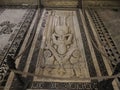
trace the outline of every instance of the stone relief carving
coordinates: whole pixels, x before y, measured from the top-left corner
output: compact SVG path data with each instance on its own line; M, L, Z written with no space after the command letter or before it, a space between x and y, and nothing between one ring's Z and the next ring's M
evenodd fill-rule
M0 25L2 28L0 31L0 35L5 34L9 34L13 32L13 29L11 29L15 27L15 24L14 23L10 23L10 21L5 21L0 24Z
M65 21L66 16L57 16L59 17L57 21L58 23L55 25L54 26L53 30L51 30L47 36L48 37L46 41L46 44L44 50L44 64L45 68L43 70L43 75L47 76L60 77L61 77L61 76L66 78L67 77L81 77L82 73L81 72L82 64L80 62L81 58L81 54L79 49L78 48L76 44L75 36L69 25L67 25L68 21ZM62 19L63 23L58 22L61 21Z

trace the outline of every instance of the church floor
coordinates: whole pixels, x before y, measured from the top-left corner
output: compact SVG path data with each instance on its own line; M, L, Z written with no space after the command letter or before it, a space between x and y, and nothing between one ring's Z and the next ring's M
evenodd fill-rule
M120 32L119 28L120 24L120 9L106 9L108 10L104 9L106 10L100 9L97 10L98 13L101 17L102 18L105 25L108 30L108 31L110 34L115 43L115 44L117 47L120 53L120 37L119 36Z
M1 74L0 76L2 80L8 69L5 63L7 55L11 55L16 56L16 53L20 53L25 50L23 55L16 59L16 65L18 70L22 71L36 74L38 77L23 75L25 84L27 86L23 87L15 76L13 72L8 72L9 74L5 77L5 81L0 86L4 86L4 90L23 90L23 88L27 87L27 90L54 90L52 89L59 90L98 90L102 90L98 86L99 80L91 79L89 78L94 77L107 76L112 74L112 70L119 60L120 59L119 48L120 50L118 30L119 26L119 11L117 12L110 10L109 9L105 11L100 9L96 10L97 9L87 9L82 12L82 9L68 10L43 9L40 14L39 18L37 18L38 10L32 9L0 9L0 38L0 45L0 52ZM116 78L113 82L111 86L110 85L111 90L119 90L119 82ZM37 29L33 29L37 19L39 19ZM112 20L116 20L117 25L111 22L108 22L108 20ZM110 13L109 17L106 19L106 11ZM114 13L118 17L114 18ZM109 57L107 59L104 55L104 54ZM113 27L117 30L114 32ZM7 45L7 49L3 46ZM29 42L32 40L32 43ZM26 46L27 48L25 51ZM102 51L103 53L99 52ZM4 54L3 52L4 49Z

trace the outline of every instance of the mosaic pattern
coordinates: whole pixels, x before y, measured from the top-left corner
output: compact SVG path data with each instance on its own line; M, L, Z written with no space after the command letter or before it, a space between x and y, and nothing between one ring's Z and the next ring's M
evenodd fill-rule
M35 69L37 69L39 68L39 72L38 70L35 72L44 77L43 81L48 79L45 79L46 76L53 80L53 81L56 80L51 78L65 78L63 79L74 77L72 78L83 77L89 77L89 74L86 73L88 69L87 69L86 65L85 58L81 57L84 56L81 52L82 47L79 47L79 43L81 43L80 41L76 41L77 38L78 40L78 36L76 34L77 30L79 30L79 26L78 28L74 28L75 26L75 21L71 18L75 18L76 17L75 14L77 13L70 11L52 11L54 12L48 11L49 15L49 16L46 28L49 28L44 31L43 35L45 38L46 39L42 41L42 45L41 47L43 50L43 52L39 52L43 54L43 58L40 58L40 61L37 62L40 63L40 66ZM37 80L39 80L41 81L38 77ZM73 27L70 26L73 25ZM51 15L52 13L52 17ZM43 68L44 66L44 70ZM85 72L82 72L83 71ZM74 82L74 79L73 80Z
M78 3L78 1L76 0L65 0L67 1L63 0L59 1L55 0L50 0L52 1L46 0L42 0L42 2L43 6L48 7L77 7Z
M0 63L2 62L6 54L12 43L18 32L21 27L21 25L24 21L25 17L25 15L29 14L28 13L27 9L23 10L19 10L17 11L16 9L10 10L11 9L6 9L0 16L1 21L0 22L0 42L3 42L1 43L0 44ZM15 16L14 13L22 12L20 11L22 11L24 12L18 15L16 14Z
M83 42L84 40L83 44L85 48L85 53L87 61L87 64L89 68L89 73L91 77L97 76L97 74L95 70L94 63L93 65L93 60L90 50L90 48L89 48L87 39L84 29L82 21L82 18L80 17L80 13L78 9L77 14L78 18L79 22L78 20L79 24L79 27L82 27L80 29Z
M96 57L98 61L99 65L102 75L103 76L109 75L108 74L104 63L103 58L101 54L96 48L95 46L94 48L94 52L95 50ZM91 37L94 42L96 46L98 46L97 41L96 43L95 37L92 31L91 27L89 23L88 18L85 13L85 17L87 25L87 26L89 29L88 33L89 32L91 36Z
M48 17L50 17L50 14L51 10L48 12L47 10L46 13L45 12L44 17L40 18L42 19L41 27L39 33L38 38L35 45L36 45L35 50L34 48L34 53L32 57L32 59L30 63L29 69L28 71L32 73L35 73L34 69L39 69L38 72L39 72L40 68L41 70L43 66L42 65L46 65L43 71L45 75L42 77L44 80L42 80L39 78L35 79L37 78L29 77L28 75L27 80L32 80L34 81L29 83L31 83L29 89L39 89L37 88L46 89L58 89L63 88L63 89L67 88L71 88L72 90L72 86L76 85L75 86L74 88L73 86L73 90L75 88L81 89L86 88L90 89L95 88L97 89L97 82L91 82L90 84L90 81L85 82L81 83L77 81L78 82L74 81L78 78L75 72L73 72L74 69L78 69L78 67L73 68L70 64L63 64L67 70L71 70L71 76L68 75L68 77L63 77L62 82L50 82L47 83L44 77L46 77L46 76L52 79L52 80L50 81L55 81L55 79L55 78L53 77L62 78L59 76L63 75L64 73L61 73L61 75L55 75L51 77L49 77L50 74L55 72L55 69L60 69L56 67L58 67L58 64L54 65L47 65L52 63L48 63L49 60L46 59L47 62L41 65L40 63L39 67L38 64L39 62L38 57L40 57L39 52L41 52L40 46L41 47L44 45L41 42L42 39L43 41L43 37L42 37L45 33L46 29L45 27L50 25L47 24L48 21L50 24ZM68 41L70 44L64 44L65 48L63 49L66 49L64 53L65 55L68 52L70 47L73 46L79 49L77 44L75 44L75 40L74 40L75 36L73 35L74 33L73 31L69 30L68 35L64 34L64 35L58 33L58 35L55 34L57 34L54 30L56 29L53 29L54 33L51 32L52 35L49 36L53 36L50 38L52 42L53 40L53 38L52 37L60 35L64 37L64 36L68 36L68 37L72 35L72 38L69 39L71 41ZM20 61L19 70L24 70L25 68L25 64L22 64L24 63L22 62L27 63L27 60L24 59L27 58L30 53L28 49L23 57ZM19 87L17 86L20 86L18 80L17 82L15 78L14 79L12 83L11 89L22 89L23 87L24 86ZM45 48L43 52L43 58L47 58L46 55L46 54L50 56L49 51L51 53L50 49L48 48ZM69 54L68 53L69 58L74 58L71 60L75 61L77 61L73 59L77 57L76 56L83 55L80 53L75 53L74 55L69 56ZM58 47L61 48L60 46L56 45L57 49L56 47L55 49L58 54L58 56L62 55L63 52L59 51ZM89 57L87 57L87 63L91 66L95 67L94 66L92 62L92 58L91 57L91 61L89 61L88 60L90 60ZM89 75L97 76L95 75L97 74L93 75L95 71L90 68L88 69L92 70ZM49 73L46 68L47 68L50 67L52 69L51 72ZM74 12L75 15L76 13L77 12L73 11L70 11L66 13L69 15L69 13L72 14L72 12ZM71 20L67 22L71 22L72 20L72 15L70 15L69 19ZM68 81L69 76L72 82L67 83ZM60 85L58 86L50 87L52 86L50 85ZM83 37L81 38L85 41L83 42L87 42ZM61 85L65 85L65 87L60 87ZM89 47L85 47L87 51ZM59 19L56 19L55 17L56 22L58 20L59 22ZM69 38L64 38L62 39L69 40L67 39ZM70 23L72 24L68 23L72 26L74 24ZM76 52L76 49L73 48L74 51ZM65 17L61 17L62 20ZM56 14L61 12L58 11ZM68 74L68 72L64 72L66 73L65 74ZM50 55L54 55L52 51L52 54ZM84 63L84 61L83 61L80 63ZM75 64L77 66L77 64L76 63L72 63ZM63 69L60 66L61 70ZM80 74L79 77L82 77ZM90 52L86 52L89 53L90 55ZM46 82L47 84L47 86L46 87ZM62 12L67 12L65 11L64 11ZM61 22L64 23L64 22L65 21ZM62 30L60 31L65 31L63 30ZM82 33L84 32L82 31L81 31ZM57 80L60 81L60 80L61 79ZM36 63L37 60L37 65ZM58 72L57 72L56 73L60 73ZM73 39L74 41L72 41ZM47 40L46 42L48 42ZM42 46L40 45L42 44ZM44 46L46 47L46 45ZM51 45L53 46L55 45ZM67 49L66 46L67 45ZM53 48L55 47L51 47ZM47 50L48 52L46 52ZM73 51L72 53L74 53ZM79 56L81 57L83 56ZM78 58L80 59L82 58ZM54 21L54 18L53 19ZM76 19L77 21L77 18ZM47 22L46 21L47 19ZM31 46L30 47L31 49ZM38 66L35 66L36 65ZM41 85L43 86L40 86Z
M4 61L3 59L0 69L0 80L3 80L7 73L8 76L9 74L10 73L6 71L8 71L8 68L6 64L6 58L8 54L9 55L15 56L18 52L24 38L26 34L32 20L35 12L35 9L31 9L27 10L27 11L24 15L21 21L22 22L18 22L20 23L16 26L21 28L18 28L20 29L16 31L18 31L16 36L12 39L15 39L12 41L12 45L8 48L8 52L6 52L7 55L5 55L6 57L4 57Z
M114 43L114 42L111 37L108 31L103 22L101 17L98 15L97 11L96 11L92 9L90 10L89 11L89 12L92 18L96 28L97 32L104 47L107 54L110 59L111 61L112 59L111 63L113 67L120 61L120 54L117 49L115 44Z
M0 9L0 16L4 11L6 9Z

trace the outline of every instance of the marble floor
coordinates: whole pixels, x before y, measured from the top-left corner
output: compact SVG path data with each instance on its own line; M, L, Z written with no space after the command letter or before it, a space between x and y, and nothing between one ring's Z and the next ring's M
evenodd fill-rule
M108 27L108 31L110 34L115 43L115 44L117 47L117 48L119 51L120 53L120 37L119 36L120 32L119 28L120 24L120 9L111 9L107 10L99 9L97 10L99 15L100 15L103 20L103 21L105 25L107 29Z
M18 9L20 10L16 9L4 9L0 10L0 43L1 41L0 46L0 62L1 64L2 60L4 57L6 53L10 47L12 43L20 29L22 24L23 24L24 20L28 14L30 12L26 9Z
M112 28L115 27L117 33L119 27L119 20L115 23L118 23L116 26L113 24L107 22L109 18L109 20L114 19L115 21L116 17L112 18L112 15L114 16L114 12L110 10L102 11L100 8L99 10L93 9L85 9L83 13L81 9L69 10L62 10L44 9L40 11L33 9L4 9L0 9L0 19L1 17L0 27L0 41L4 43L0 43L1 52L5 45L9 44L10 45L8 49L4 55L1 59L1 70L3 70L0 75L0 80L7 80L0 84L6 90L22 90L25 88L20 83L15 76L13 72L5 72L9 69L5 64L6 59L7 55L15 56L25 50L23 55L16 59L16 66L19 71L27 72L36 74L38 77L32 76L22 75L27 86L27 90L44 90L51 89L60 90L58 89L67 90L71 90L69 89L76 90L99 90L98 85L99 80L92 80L89 78L94 77L107 76L112 74L112 70L119 60L120 59L119 48L119 42L113 34ZM119 90L119 82L117 79L112 82L111 88L114 90ZM110 13L111 16L105 19L106 11ZM38 19L38 24L36 29L34 27ZM115 15L119 17L116 18L120 19L118 13L117 15L115 11ZM38 17L38 13L40 13L39 19ZM119 36L118 33L115 34L119 37ZM7 77L4 77L6 74L7 73ZM2 24L4 21L5 25ZM105 54L108 58L103 55ZM31 44L29 42L32 40ZM11 54L11 50L13 51L15 49ZM108 25L112 25L109 27ZM11 35L14 34L15 36ZM103 53L99 52L102 51Z
M9 55L13 56L13 57L17 55L20 49L21 45L22 44L25 37L28 32L28 29L32 21L36 11L35 9L16 9L12 8L12 9L5 8L1 8L0 11L0 81L4 80L5 77L9 77L8 76L10 72L8 70L8 66L6 64L6 57ZM5 85L4 83L3 86Z

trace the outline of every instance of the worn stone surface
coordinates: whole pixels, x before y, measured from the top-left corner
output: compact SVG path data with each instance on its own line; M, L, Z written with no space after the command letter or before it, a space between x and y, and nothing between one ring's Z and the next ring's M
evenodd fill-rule
M7 9L3 11L0 16L0 43L1 41L0 46L0 63L4 57L5 54L9 48L15 37L19 31L20 27L22 23L25 18L24 15L28 13L26 13L27 11L27 9L18 9L20 10L16 9L12 9L11 11L11 9ZM14 53L14 50L13 51Z
M117 7L115 6L119 7L120 5L120 1L118 0L82 0L82 6L85 7ZM78 0L59 0L61 1L57 0L41 0L43 2L41 3L45 6L50 7L76 7L78 4ZM40 0L19 0L20 1L16 0L1 0L0 3L0 5L28 5L26 4L31 5L37 5L40 3L38 3Z
M31 90L40 89L57 89L55 90L61 89L86 90L86 89L91 90L96 89L94 90L98 90L97 83L97 79L96 81L92 80L82 80L79 78L93 77L98 76L111 75L112 69L111 71L110 66L107 61L91 42L89 35L90 34L92 38L96 45L101 47L95 28L91 28L91 22L85 22L90 20L88 16L85 16L89 19L84 20L85 14L83 15L82 11L80 10L50 10L52 9L47 10L43 9L43 12L40 20L39 21L37 29L34 30L30 29L27 34L25 38L27 38L20 50L20 51L24 50L30 40L33 34L34 35L35 35L32 42L25 52L24 55L19 58L16 63L18 67L18 69L23 71L37 74L40 77L33 77L24 75L25 79L24 82L28 83L29 81L30 83L31 84L27 87ZM23 87L16 78L17 77L14 77L13 73L11 73L7 80L8 80L6 86L6 90L21 90L24 88ZM2 26L1 28L2 32L9 34L10 33L5 31L7 27L9 29L6 31L14 31L14 24L10 22L5 22L1 24ZM34 13L34 9L33 11L27 15L25 22L22 27L28 27L27 21L28 22L30 22L32 17ZM25 28L21 28L21 32L23 32ZM2 30L3 26L5 29L3 30ZM16 39L20 37L18 35ZM96 17L99 18L99 16ZM100 21L97 22L100 23ZM1 10L0 13L2 12Z
M2 27L3 25L5 29L3 31L1 28L3 37L5 35L3 34L8 34L8 36L11 32L8 31L12 31L13 33L13 30L15 35L14 38L12 34L10 40L11 40L10 44L4 51L4 53L1 53L2 58L1 56L1 58L2 62L0 66L0 79L1 81L7 79L10 72L8 71L9 69L6 63L6 61L7 55L16 56L18 53L22 43L27 32L30 25L35 12L35 9L24 9L26 10L25 12L23 8L23 10L24 13L23 16L18 16L22 18L19 20L19 18L17 16L15 17L13 18L14 15L12 15L11 16L10 10L11 11L12 13L12 14L17 13L16 12L19 13L16 11L15 13L15 11L16 9L14 10L15 9L9 10L7 11L10 11L3 16L6 16L6 14L8 18L5 19L11 18L10 19L10 20L15 22L14 19L15 18L16 20L18 19L17 27L16 27L14 31L11 27L13 27L13 24L9 24L11 23L9 21L2 23ZM0 83L0 84L4 86L6 82L4 82ZM8 15L9 14L10 12L11 17L10 15L10 18ZM17 10L19 11L20 10L22 10L22 9ZM12 11L14 11L14 13L12 12ZM8 43L9 43L9 42L5 41ZM9 40L9 37L7 37L8 38ZM21 15L20 13L19 15ZM3 33L4 32L6 33Z
M115 44L117 47L120 53L120 29L119 31L120 27L120 9L103 9L105 10L101 9L97 9L97 11L101 17L105 25L108 30L108 31L110 34L112 38L115 43Z
M88 70L83 53L81 53L83 48L83 46L79 47L81 46L78 44L83 43L77 38L80 38L80 32L78 35L77 33L79 29L79 27L74 28L78 22L72 18L75 18L75 12L69 11L49 11L49 16L46 28L49 28L45 30L43 35L44 37L43 39L41 48L43 49L43 58L41 58L39 62L44 62L38 67L39 69L39 71L35 72L41 75L43 75L43 79L42 79L44 82L44 79L47 80L44 76L51 77L48 79L55 78L60 78L83 77L89 77ZM38 78L35 80L40 80L40 81L42 80ZM43 67L44 67L44 69L40 68ZM71 26L72 25L74 26ZM83 71L85 72L82 72ZM54 79L53 80L54 82ZM74 79L73 80L74 82Z
M55 0L48 1L50 0L42 0L42 4L47 7L76 7L78 5L78 1L76 0L63 0L59 1Z

